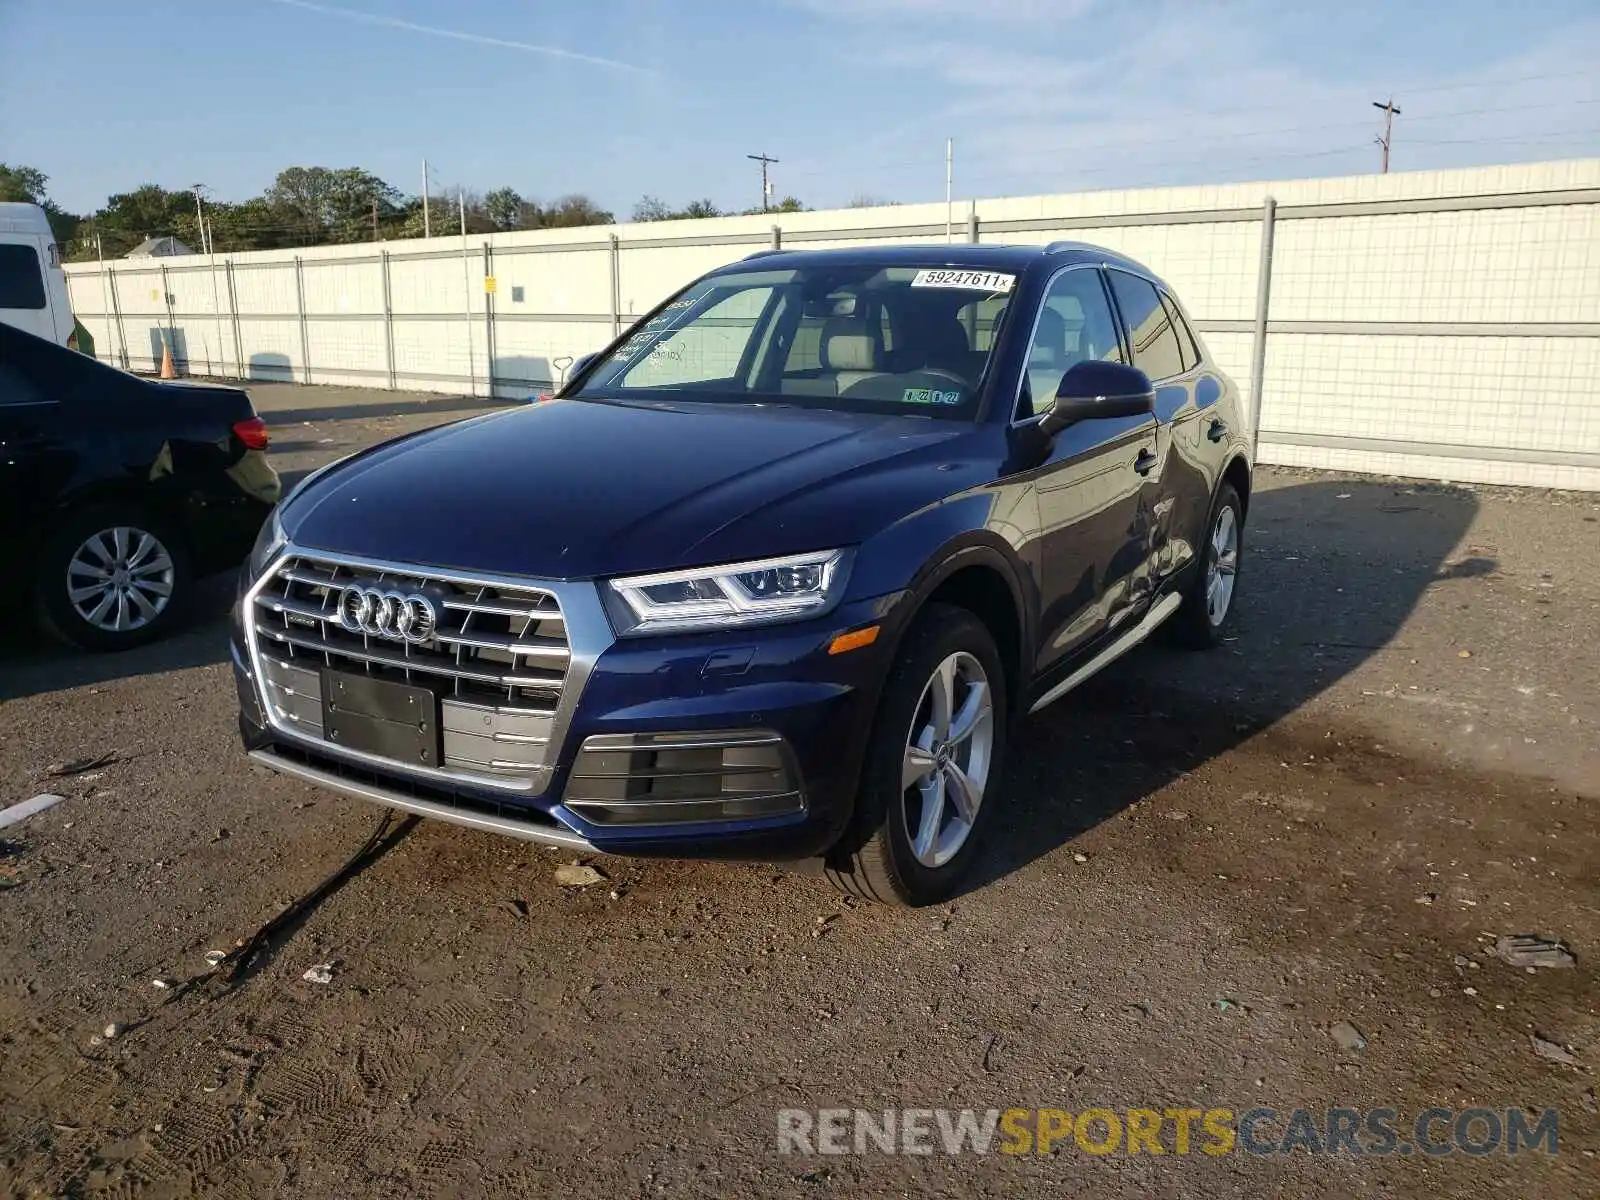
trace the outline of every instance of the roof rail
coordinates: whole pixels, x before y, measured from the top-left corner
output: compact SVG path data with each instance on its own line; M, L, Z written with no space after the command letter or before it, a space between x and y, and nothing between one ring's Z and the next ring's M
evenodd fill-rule
M1064 240L1059 240L1048 243L1043 250L1046 255L1075 250L1092 249L1088 244L1080 241Z
M742 261L743 261L786 252L778 248L766 248L747 254Z

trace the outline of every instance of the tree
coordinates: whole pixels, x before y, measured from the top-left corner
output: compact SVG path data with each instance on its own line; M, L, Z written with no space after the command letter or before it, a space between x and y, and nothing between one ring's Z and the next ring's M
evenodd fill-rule
M866 193L858 193L848 201L847 208L866 208L895 205L897 202L885 199Z
M636 203L633 210L633 221L656 221L686 219L701 219L724 215L714 202L708 199L695 200L678 210L671 209L663 200L647 194Z
M30 203L39 205L45 210L54 237L59 246L65 247L70 245L77 233L81 218L56 206L47 196L48 177L37 168L0 163L0 201Z
M671 219L674 215L665 202L647 193L634 206L632 212L632 220L636 222L650 222Z
M550 227L569 227L614 224L613 213L602 209L589 197L581 193L571 193L561 197L543 211L543 223Z
M170 191L156 184L144 184L128 192L115 194L109 197L105 205L86 222L101 236L105 257L120 257L149 237L174 236L197 251L200 245L193 193Z
M520 228L527 204L518 192L509 187L502 187L490 192L484 197L483 206L487 216L496 229L507 230Z
M374 208L380 219L393 214L402 197L399 191L375 175L359 168L296 167L281 171L265 194L266 200L285 215L289 223L300 226L314 242L345 242L371 239Z
M14 166L0 161L0 201L29 203L43 205L46 194L47 176L36 168L20 165Z

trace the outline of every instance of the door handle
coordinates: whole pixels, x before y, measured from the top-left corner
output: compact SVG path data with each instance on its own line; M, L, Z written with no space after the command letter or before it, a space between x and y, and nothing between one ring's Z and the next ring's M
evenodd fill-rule
M1138 455L1133 465L1135 471L1141 475L1148 475L1157 463L1157 456L1148 449L1143 449Z
M1214 443L1219 442L1227 436L1228 428L1225 422L1220 419L1213 419L1209 425L1207 433L1208 439Z

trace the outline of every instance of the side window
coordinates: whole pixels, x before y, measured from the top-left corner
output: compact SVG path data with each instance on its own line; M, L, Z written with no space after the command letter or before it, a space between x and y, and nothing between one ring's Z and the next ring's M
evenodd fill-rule
M1163 291L1162 299L1168 311L1168 314L1179 339L1184 371L1191 371L1199 365L1201 357L1196 339L1173 298Z
M1132 343L1132 362L1156 382L1184 372L1183 356L1172 323L1155 287L1144 279L1113 269L1108 273Z
M0 309L43 310L46 306L46 296L42 271L38 253L32 246L13 243L0 244Z
M656 338L650 333L637 334L619 350L619 357L628 354L630 346L639 357L616 376L612 386L644 388L726 380L734 375L773 291L772 287L743 288L710 307L691 324Z
M1019 408L1019 417L1043 413L1051 406L1064 373L1075 364L1089 360L1122 361L1122 352L1112 312L1100 279L1100 271L1093 269L1073 269L1062 272L1050 286L1042 302L1026 362L1024 393Z

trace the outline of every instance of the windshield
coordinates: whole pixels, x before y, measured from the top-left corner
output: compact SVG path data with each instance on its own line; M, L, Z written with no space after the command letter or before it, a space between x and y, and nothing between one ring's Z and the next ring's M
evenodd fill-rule
M723 274L693 284L639 328L594 368L577 395L763 402L968 419L1016 276L1007 273L934 266L831 265Z

